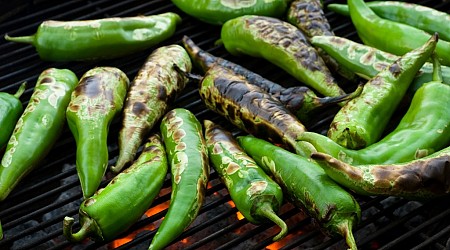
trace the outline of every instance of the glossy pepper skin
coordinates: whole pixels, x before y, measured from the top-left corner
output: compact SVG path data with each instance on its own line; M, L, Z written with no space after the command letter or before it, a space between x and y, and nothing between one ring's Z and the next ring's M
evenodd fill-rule
M119 133L119 155L116 164L110 168L113 172L117 173L134 160L135 155L148 133L168 110L170 105L186 85L187 79L172 68L174 63L184 71L189 72L192 67L189 56L181 46L177 45L170 45L161 47L152 52L131 83L125 102L122 114L122 126Z
M222 58L214 56L196 45L189 37L184 36L182 40L183 44L195 65L205 73L210 68L217 64L231 70L237 74L242 76L250 83L259 87L283 103L285 107L297 116L301 120L308 119L309 116L313 115L313 111L325 107L354 98L360 92L356 91L353 93L335 97L318 97L314 92L305 86L297 86L286 88L259 75L237 64Z
M363 78L368 80L378 74L382 70L390 65L394 62L399 59L399 56L356 42L349 39L337 36L316 36L311 39L313 45L322 49L331 56L339 63L343 65ZM413 95L416 90L425 83L426 83L432 80L433 70L433 64L426 62L415 76L408 90L408 94ZM444 83L450 84L450 67L445 66L441 66Z
M252 157L261 168L268 174L273 176L274 180L282 187L286 198L296 206L307 211L308 214L328 233L332 235L340 235L344 237L349 248L353 250L357 248L351 229L359 223L361 216L361 210L359 205L353 196L332 180L317 163L309 159L287 151L264 140L249 136L239 136L237 139L240 145L250 157Z
M21 85L15 94L11 94L4 92L0 92L0 129L1 127L0 136L0 153L4 149L10 137L13 132L16 123L22 114L23 112L23 107L22 103L19 98L20 98L26 87L26 83L24 81Z
M450 41L450 27L448 24L450 21L450 14L426 6L413 3L397 1L371 1L366 3L375 13L382 18L412 26L428 32L431 34L436 32L439 33L440 38L447 41ZM344 4L335 4L337 3L327 5L327 9L342 15L349 16L348 6Z
M221 25L231 19L244 15L252 14L256 15L278 17L282 17L287 9L289 0L254 0L246 1L224 0L171 0L175 5L184 12L204 22L215 25Z
M346 93L339 87L336 81L315 48L311 46L304 34L296 27L291 24L275 18L249 15L236 18L228 21L222 26L221 33L221 39L227 51L233 55L240 55L244 54L265 59L287 72L301 82L325 96L340 96Z
M288 229L286 224L276 213L283 203L283 194L280 186L274 181L257 165L255 161L244 152L230 132L225 130L220 126L206 119L204 122L206 144L208 148L209 156L212 166L219 175L222 181L226 186L232 200L238 209L246 219L252 223L259 224L271 220L279 226L281 230L273 239L275 242L281 239L287 234Z
M432 199L450 194L450 146L433 154L423 158L400 164L379 164L355 166L340 161L326 154L320 153L314 153L310 156L319 162L329 176L342 185L361 195L371 195L394 196L401 197L413 200L423 200Z
M38 28L36 33L30 36L12 37L5 35L6 40L14 42L28 43L33 45L36 49L41 59L48 61L76 61L95 60L116 58L149 48L163 41L172 36L175 31L176 27L181 21L179 14L169 12L157 15L117 18L119 17L93 20L71 21L44 21Z
M436 33L424 44L420 47L412 51L405 54L366 83L361 94L348 102L338 112L331 123L328 131L328 135L332 140L345 147L352 149L358 149L366 147L378 141L396 108L404 96L415 75L418 71L429 58L434 51L438 38Z
M365 44L396 55L401 55L418 48L424 44L429 39L430 34L415 27L385 19L378 16L369 8L363 0L349 0L348 3L349 10L352 22L357 30L358 35ZM440 40L436 47L436 52L440 60L442 65L450 66L450 42Z
M168 169L168 164L165 150L159 134L152 134L147 140L141 153L137 160L128 168L113 178L106 187L99 190L91 197L83 201L79 209L79 217L81 228L78 232L72 233L72 226L74 223L74 219L70 217L65 217L63 224L63 233L68 240L74 242L80 242L90 237L97 241L109 241L114 239L139 220L142 216L149 208L154 199L158 194L164 182Z
M162 222L152 240L149 249L162 249L179 236L195 219L203 203L210 173L209 164L208 152L202 130L202 126L193 113L186 109L181 108L177 108L169 111L163 118L160 125L160 129L166 150L171 171L172 191L170 203L168 210Z
M71 100L66 112L68 125L76 141L76 166L84 198L87 199L97 191L108 165L108 153L107 140L109 127L113 119L120 115L129 84L129 80L125 73L119 69L111 67L96 67L86 72L82 77L78 85L72 93Z

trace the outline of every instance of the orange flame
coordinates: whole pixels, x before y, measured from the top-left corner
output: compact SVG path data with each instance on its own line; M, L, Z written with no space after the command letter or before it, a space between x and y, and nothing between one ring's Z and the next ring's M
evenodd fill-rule
M236 215L239 221L240 220L241 220L245 218L239 211L236 213ZM227 202L233 209L235 207L235 203L231 200Z

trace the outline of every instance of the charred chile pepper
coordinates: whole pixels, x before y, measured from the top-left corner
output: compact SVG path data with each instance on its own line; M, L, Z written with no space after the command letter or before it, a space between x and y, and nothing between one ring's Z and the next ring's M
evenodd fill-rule
M133 161L136 153L145 137L154 126L167 111L169 106L179 93L183 90L188 80L173 69L173 64L175 64L184 71L189 72L192 67L189 56L181 46L177 45L171 45L157 48L148 58L131 83L124 106L122 118L122 127L119 133L119 155L115 166L111 166L111 170L116 173L120 172L125 166Z
M416 200L431 199L450 194L450 146L435 153L423 158L400 164L387 164L361 165L356 167L338 160L326 154L320 153L313 153L311 157L317 161L325 170L327 174L337 182L359 194L364 195L372 195L395 196Z
M431 34L436 32L439 33L440 38L447 41L450 41L450 27L448 24L450 21L450 15L445 12L439 11L433 8L418 4L396 1L371 1L366 3L376 14L382 18L412 26L428 32ZM331 11L335 12L339 14L349 16L348 6L344 4L330 4L326 7Z
M78 79L72 71L65 69L50 68L43 71L39 76L32 95L28 104L16 124L13 133L10 138L6 147L5 153L1 161L0 172L0 201L4 200L23 177L38 166L42 159L44 159L62 132L66 120L65 111L69 103L71 94L78 82Z
M86 199L93 195L97 190L101 182L108 165L108 153L107 140L109 127L113 119L121 113L129 82L128 76L119 69L111 67L96 67L86 72L82 77L78 85L73 92L71 98L70 103L66 111L69 128L75 138L77 150L76 155L76 166L84 198Z
M430 34L415 27L385 19L378 16L369 8L363 0L348 0L348 5L351 18L359 36L364 43L375 48L397 55L402 55L423 45L429 38ZM436 46L436 52L443 65L450 66L450 42L440 40Z
M420 47L404 55L367 82L361 94L348 102L339 111L335 116L328 131L328 135L332 140L345 147L353 149L358 149L366 147L378 141L382 134L393 113L405 94L415 75L418 71L429 58L434 51L438 38L436 33L424 44Z
M23 107L22 103L19 98L20 98L26 87L26 83L24 81L21 85L15 94L11 94L4 92L0 92L0 129L1 127L0 136L0 153L6 145L10 137L13 132L16 123L22 114L23 112Z
M342 235L350 249L357 249L357 247L351 229L359 223L361 215L361 209L354 197L331 179L318 164L308 158L297 155L287 151L264 140L249 136L241 136L237 138L240 145L250 157L252 157L261 168L267 173L273 176L274 180L281 186L288 200L301 209L305 209L310 216L317 221L322 228L328 233L332 235Z
M176 29L176 25L180 23L181 19L178 14L168 12L161 14L149 16L128 17L120 18L107 18L95 20L69 21L46 21L41 24L35 34L30 36L12 37L5 35L5 39L9 41L32 44L36 49L41 59L48 61L77 61L115 58L137 52L151 47L163 41L172 36Z
M216 57L197 46L191 39L186 36L184 36L182 41L184 46L195 64L204 72L205 72L215 64L225 67L246 78L248 82L261 88L262 90L267 92L284 104L286 108L296 115L301 120L308 119L308 117L314 110L338 103L344 101L352 99L360 93L359 89L353 93L335 97L319 97L311 90L307 87L303 86L297 86L286 88L259 75L237 64L219 57Z
M168 112L161 121L160 128L166 149L171 170L172 190L170 205L166 214L161 224L151 242L149 249L162 249L180 235L195 219L203 203L209 177L209 163L208 152L202 130L202 126L193 113L188 110L181 108L176 108Z
M250 15L248 14L256 15L278 17L282 17L287 9L289 0L254 0L246 1L224 0L171 0L175 5L184 12L204 22L216 25L221 25L228 20L244 15Z
M341 96L345 93L338 85L332 74L318 53L299 29L291 24L275 18L249 15L236 18L228 21L222 26L221 37L223 43L227 51L234 55L240 55L244 54L265 59L277 66L281 68L301 82L325 96Z
M99 190L91 197L83 201L79 209L79 217L81 228L77 233L72 233L72 226L75 220L70 217L65 217L63 224L63 233L68 240L74 242L79 242L89 237L97 241L108 241L113 240L141 218L159 192L164 182L168 168L168 164L165 150L160 137L157 133L150 136L137 160L128 168L113 178L106 187Z
M280 233L273 238L274 242L280 240L287 234L288 230L286 223L276 214L283 202L283 194L280 186L275 182L257 165L255 161L244 152L230 132L208 120L204 121L206 143L212 165L229 191L232 200L238 209L249 222L257 224L261 224L269 219L278 225L281 229Z

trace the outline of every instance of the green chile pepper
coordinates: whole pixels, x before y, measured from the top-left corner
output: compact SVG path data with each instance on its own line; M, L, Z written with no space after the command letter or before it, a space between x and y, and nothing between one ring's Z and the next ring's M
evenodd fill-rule
M361 210L359 205L352 195L345 190L332 180L318 164L308 158L297 155L287 151L264 140L249 136L239 136L237 139L240 145L250 157L252 157L261 168L267 173L273 176L274 180L281 186L288 200L298 207L307 211L311 217L317 221L322 228L332 235L340 234L344 237L348 246L352 249L357 249L357 248L352 232L352 228L359 223L361 216Z
M397 55L402 55L419 47L425 43L429 38L430 34L415 27L381 18L374 13L366 4L363 0L348 0L348 5L351 18L359 36L364 43L375 48ZM443 65L450 66L450 42L440 40L436 46L436 52Z
M79 242L89 237L97 241L109 241L114 239L139 220L142 216L149 208L154 199L158 194L164 182L168 169L168 164L165 150L160 137L158 134L153 134L148 139L138 159L128 168L113 178L106 187L99 190L91 197L83 201L79 209L79 217L81 228L77 233L72 233L72 226L74 223L74 219L70 217L65 217L63 224L63 233L68 240L74 242Z
M167 212L162 222L152 240L149 249L162 249L180 235L195 219L203 203L210 172L209 165L208 151L203 134L201 125L193 113L188 110L181 108L176 108L168 112L161 121L160 128L166 149L171 170L172 190L170 204Z
M78 79L72 71L65 69L50 68L43 71L39 76L32 95L28 104L16 124L13 133L10 138L6 147L5 153L1 161L0 172L0 201L4 200L23 177L38 166L41 161L45 158L56 141L59 137L63 129L66 120L65 111L69 103L71 94L78 82Z
M11 135L18 120L23 112L23 107L22 103L19 98L20 98L26 87L26 83L24 81L21 85L15 94L11 94L4 92L0 92L0 129L1 127L0 136L0 152L6 145Z
M110 67L96 67L86 72L82 77L78 85L72 93L71 100L66 112L69 127L75 139L77 148L76 157L76 166L84 199L88 198L96 192L106 171L108 164L108 153L107 140L109 127L113 119L120 115L129 84L129 80L125 73L116 68Z
M250 15L246 15L228 21L222 26L221 33L221 39L227 51L234 55L240 55L244 54L265 59L276 65L294 77L301 82L317 91L325 96L341 96L345 93L338 85L332 74L314 48L300 30L291 24L275 18Z
M378 141L382 134L393 113L405 94L415 75L418 71L429 58L434 51L438 38L436 33L424 44L420 47L412 51L405 54L366 83L361 94L348 102L338 112L331 123L328 131L328 135L332 140L345 147L352 149L358 149L366 147Z
M337 182L359 194L364 195L372 195L395 196L415 200L422 200L435 198L450 194L450 146L426 157L401 164L384 164L362 165L356 167L338 160L324 153L314 153L310 156L318 162L329 176Z
M283 202L283 194L280 186L269 177L261 168L257 166L256 162L244 152L230 132L208 120L204 121L206 143L212 165L229 191L232 200L235 204L237 208L248 221L257 224L263 223L268 219L277 224L282 229L273 239L275 242L281 239L287 234L288 230L286 223L276 214Z
M168 110L170 104L184 88L188 80L173 69L173 64L175 64L184 71L189 72L192 67L189 56L181 46L177 45L170 45L161 47L152 52L132 82L127 95L122 114L122 127L119 133L119 155L116 164L109 169L118 174L125 166L133 161L136 153L145 137L154 126Z
M228 20L244 15L252 14L256 15L278 17L282 17L287 9L289 0L251 0L247 1L225 0L171 0L175 5L184 12L204 22L215 25L221 25Z
M448 24L450 21L450 15L445 12L439 11L433 8L418 4L396 1L371 1L366 3L378 16L393 21L416 27L430 33L438 32L441 39L448 41L450 41L450 27ZM348 6L344 4L329 4L327 6L328 10L335 12L339 14L349 16Z
M36 49L41 59L48 61L78 61L116 58L149 48L165 40L173 35L177 25L182 21L178 14L168 12L162 14L147 16L116 18L108 18L93 20L71 21L46 21L41 24L35 34L30 36L12 37L5 35L5 39L9 41L32 44Z

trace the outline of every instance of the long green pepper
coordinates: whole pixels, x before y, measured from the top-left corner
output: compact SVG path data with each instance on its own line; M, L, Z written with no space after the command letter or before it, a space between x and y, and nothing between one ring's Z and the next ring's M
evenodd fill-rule
M160 129L166 150L171 171L172 190L169 208L164 218L152 240L149 249L162 249L172 242L176 238L195 220L204 201L205 194L210 173L209 164L208 152L202 130L202 126L193 113L186 109L180 108L176 108L168 112L163 118L160 125Z
M113 119L120 115L128 88L129 80L126 74L119 69L112 67L96 67L86 72L82 77L78 85L72 94L69 106L67 108L67 119L69 127L75 139L77 148L76 157L76 166L84 198L86 199L93 195L97 190L107 169L108 163L108 151L107 140L109 127Z
M68 240L74 242L79 242L89 237L97 241L109 241L114 239L139 220L142 216L149 208L154 199L158 194L165 180L168 169L168 164L165 150L161 138L157 133L150 136L145 144L142 152L136 161L128 168L113 178L106 187L99 190L91 197L83 201L79 209L79 217L81 228L78 232L72 233L72 227L74 223L74 219L70 217L65 217L63 224L63 233Z
M1 127L0 136L0 153L4 149L11 135L18 120L23 112L23 107L22 103L19 99L25 90L26 86L25 82L21 84L21 85L15 94L11 94L4 92L0 92L0 129Z
M122 126L119 132L119 155L115 166L111 166L111 170L116 173L120 172L125 166L133 161L136 154L145 137L154 126L168 110L169 106L186 85L188 80L174 69L173 64L175 64L183 71L190 72L192 66L189 56L181 46L177 45L170 45L161 47L152 52L131 83L126 99L122 115Z
M283 193L280 186L269 177L256 163L252 158L247 155L230 132L225 130L220 126L208 120L204 121L206 143L212 165L229 191L232 200L238 209L246 219L252 223L259 224L270 220L277 224L282 230L272 239L275 241L282 239L287 233L288 229L286 224L276 213L283 203Z

